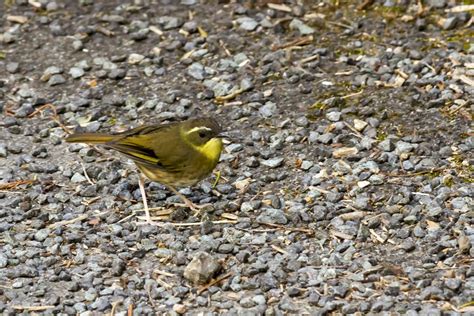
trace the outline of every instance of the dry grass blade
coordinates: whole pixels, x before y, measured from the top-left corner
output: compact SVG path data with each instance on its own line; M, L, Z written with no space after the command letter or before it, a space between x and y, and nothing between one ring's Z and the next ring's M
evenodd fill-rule
M217 96L215 99L216 102L219 103L223 103L226 101L233 99L240 94L246 90L241 88L225 96Z
M283 249L275 245L271 245L271 249L272 248L278 252L279 252L285 255L289 255L289 253Z
M112 306L111 311L109 315L112 316L114 316L118 305L121 304L121 301L114 301L116 302L112 302L111 305Z
M54 105L49 103L39 107L32 113L28 116L29 118L33 117L47 109L49 109L54 113L51 115L51 119L57 123L67 134L71 134L72 133L69 128L68 128L61 122L58 114Z
M83 214L75 218L70 220L66 220L54 223L48 226L48 228L56 228L60 226L71 224L81 221L87 218L88 216L87 214Z
M305 36L307 37L302 37L287 43L280 45L276 45L272 46L272 50L275 51L277 50L295 46L303 46L311 43L312 41L313 43L313 36Z
M22 310L30 312L41 311L43 311L49 309L55 308L57 306L51 305L33 306L25 306L19 305L15 305L11 307L16 310Z
M0 183L0 190L10 190L15 189L20 185L29 185L35 182L35 180L18 180L16 181L4 183Z
M170 277L174 277L177 275L168 272L157 269L153 270L153 272L157 274L166 276Z

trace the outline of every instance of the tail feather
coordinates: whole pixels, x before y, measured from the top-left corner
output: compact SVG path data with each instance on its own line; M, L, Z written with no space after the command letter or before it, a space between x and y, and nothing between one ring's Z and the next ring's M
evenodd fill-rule
M69 136L65 139L67 142L74 143L79 143L98 144L103 144L112 141L115 137L112 135L96 133L79 133L77 134L73 134Z

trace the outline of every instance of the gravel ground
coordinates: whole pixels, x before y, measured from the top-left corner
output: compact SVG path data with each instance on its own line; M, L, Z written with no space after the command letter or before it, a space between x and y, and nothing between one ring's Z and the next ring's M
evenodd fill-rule
M351 2L343 1L245 1L238 3L186 0L91 1L5 0L0 8L0 110L0 313L8 315L36 312L67 315L128 314L140 315L167 314L210 315L364 314L455 315L471 311L474 298L473 158L474 138L472 130L474 79L473 13L447 0ZM69 130L118 132L142 124L193 117L199 115L215 115L234 136L221 157L219 182L214 175L193 188L180 190L195 202L213 204L202 219L171 205L179 199L157 183L146 184L153 216L167 224L162 227L138 224L143 213L135 166L113 152L80 144L66 144L63 140Z

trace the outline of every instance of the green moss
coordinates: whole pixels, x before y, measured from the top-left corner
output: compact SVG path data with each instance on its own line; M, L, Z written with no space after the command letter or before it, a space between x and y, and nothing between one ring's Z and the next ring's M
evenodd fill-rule
M111 125L109 126L114 126L117 122L116 118L110 118L107 122L107 124Z
M387 134L383 131L378 131L377 134L377 138L375 138L379 141L382 141L386 139L387 138Z
M6 52L4 51L0 51L0 59L5 59L6 57Z

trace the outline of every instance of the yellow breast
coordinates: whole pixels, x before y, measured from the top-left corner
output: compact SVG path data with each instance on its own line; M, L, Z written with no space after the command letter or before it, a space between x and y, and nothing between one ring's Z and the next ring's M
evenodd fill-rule
M214 163L218 163L223 146L222 140L219 138L213 138L208 141L208 142L201 146L196 146L195 149L199 151L201 154Z

